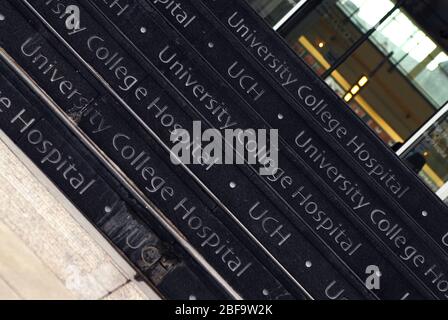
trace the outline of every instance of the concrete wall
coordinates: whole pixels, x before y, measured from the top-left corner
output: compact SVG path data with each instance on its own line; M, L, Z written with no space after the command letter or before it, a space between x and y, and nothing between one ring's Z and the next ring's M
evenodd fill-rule
M91 230L87 231L69 212L53 190L49 191L37 176L33 169L29 170L11 150L5 143L0 140L0 299L140 299L157 298L154 292L147 288L141 288L130 280L130 267L117 261L112 252L104 250Z

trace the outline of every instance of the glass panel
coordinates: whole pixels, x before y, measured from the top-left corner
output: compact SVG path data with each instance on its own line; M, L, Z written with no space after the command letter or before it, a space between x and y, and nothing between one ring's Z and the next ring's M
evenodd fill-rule
M300 0L246 0L272 27L287 14L296 4L300 2Z
M441 107L448 99L448 90L443 89L448 81L448 55L422 31L411 20L403 11L398 10L389 19L380 26L370 39L385 55L390 54L390 59L397 69L403 73L407 78L426 99L437 109Z
M288 42L299 54L304 55L303 49L308 47L304 44L304 40L317 49L327 63L322 63L315 69L319 75L331 67L331 65L349 49L356 41L362 37L363 32L347 18L348 11L342 11L335 0L325 0L312 11L289 32L286 36ZM313 58L308 61L314 64ZM350 8L351 12L357 8Z
M345 89L342 96L353 110L389 145L405 141L433 115L436 110L431 100L421 93L414 82L397 68L390 58L377 48L373 41L369 39L354 52L330 77L341 84L345 83ZM358 83L364 78L364 82ZM447 90L441 90L444 94Z
M420 176L435 192L441 191L443 194L445 186L448 182L448 108L446 114L426 131L408 151L402 157L409 162L411 166L422 166L422 170L418 171ZM443 196L448 196L448 194Z

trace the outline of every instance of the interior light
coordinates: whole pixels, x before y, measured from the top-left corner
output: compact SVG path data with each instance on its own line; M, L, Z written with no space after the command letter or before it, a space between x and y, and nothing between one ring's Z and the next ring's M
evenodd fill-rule
M351 90L351 94L353 95L357 94L360 90L360 87L358 85L354 85L356 86L353 86Z
M358 81L359 86L363 87L364 86L368 83L369 80L367 76L363 76L359 81L359 83Z
M319 48L323 48L325 45L325 43L323 42L321 42L318 44Z
M353 98L353 95L351 93L347 93L344 98L345 101L348 102Z

